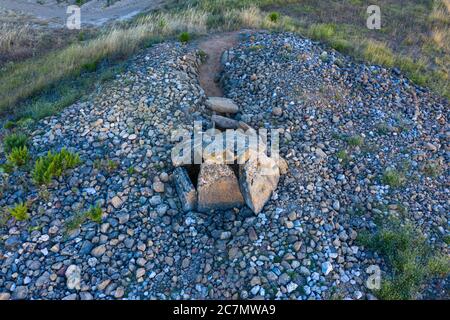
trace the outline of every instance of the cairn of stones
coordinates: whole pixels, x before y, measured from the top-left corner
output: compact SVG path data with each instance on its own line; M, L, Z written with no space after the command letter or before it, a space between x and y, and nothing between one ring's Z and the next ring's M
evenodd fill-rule
M257 145L248 143L249 139L257 137L256 131L244 122L235 120L232 116L239 112L239 108L231 99L220 97L209 97L206 102L206 106L214 113L211 117L212 129L201 133L203 138L198 141L192 138L182 142L182 146L191 153L171 159L175 168L173 175L176 189L185 212L196 210L200 212L210 212L214 210L224 210L241 207L247 205L256 215L261 211L277 187L280 175L286 171L286 162L280 158L272 158L267 156L265 143L259 139ZM229 131L223 131L231 128L233 143L225 143L226 139L230 139ZM194 159L201 159L201 164L186 164ZM245 141L240 145L235 146L234 141Z

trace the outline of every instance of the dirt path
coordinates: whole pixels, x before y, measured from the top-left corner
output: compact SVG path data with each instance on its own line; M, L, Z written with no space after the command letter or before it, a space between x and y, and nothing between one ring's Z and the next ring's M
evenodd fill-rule
M141 12L159 8L168 0L121 0L108 7L105 6L105 1L97 0L92 0L81 6L81 21L82 25L100 26L110 21L114 20L119 21L131 18ZM36 1L16 0L0 0L0 8L10 10L28 15L48 22L54 26L64 26L68 15L66 12L68 4L64 3L59 4L55 1L47 1L42 4L37 3Z
M238 43L241 34L252 32L248 30L235 31L237 32L222 33L210 36L201 41L198 46L200 50L204 51L207 55L207 59L205 63L203 63L199 69L199 81L207 96L223 96L223 92L221 87L215 80L217 76L222 70L221 57L224 52Z

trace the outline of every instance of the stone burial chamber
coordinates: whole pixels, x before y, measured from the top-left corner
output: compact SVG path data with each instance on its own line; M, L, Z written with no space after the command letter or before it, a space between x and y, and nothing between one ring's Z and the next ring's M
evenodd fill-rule
M257 137L256 131L252 129L245 131L241 128L236 129L234 130L220 131L215 128L197 133L197 135L184 140L173 149L172 161L175 168L173 172L173 180L184 211L190 211L209 212L215 210L224 210L241 207L247 205L256 215L261 211L277 187L281 173L286 173L287 165L285 159L269 157L266 153L267 148L264 140ZM234 113L239 111L229 99L221 98L209 98L206 105L213 111L226 113ZM250 143L251 139L257 139L258 143ZM213 121L217 116L213 115ZM200 133L201 139L197 138Z

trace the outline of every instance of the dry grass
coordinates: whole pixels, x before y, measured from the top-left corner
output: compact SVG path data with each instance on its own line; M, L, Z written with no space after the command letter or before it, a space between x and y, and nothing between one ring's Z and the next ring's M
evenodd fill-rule
M79 40L80 35L89 35L94 32L91 30L83 30L82 32L65 29L49 28L42 21L38 21L30 17L20 14L0 9L0 69L7 64L25 60L34 57L38 57L48 53L51 51L60 49L65 47L69 44Z
M280 4L268 4L262 7L267 11L278 11L296 21L296 31L326 43L335 49L377 64L381 64L388 67L397 66L419 85L428 86L436 92L446 97L450 97L450 87L449 83L450 71L448 67L450 63L450 0L410 0L406 1L380 0L376 3L381 7L382 19L382 30L367 30L366 25L366 11L367 5L366 1L350 0L298 0Z
M50 85L67 76L76 76L88 65L95 64L106 58L111 59L120 59L125 58L142 46L146 42L156 37L165 37L173 35L181 31L186 31L196 33L206 33L206 17L204 13L189 10L181 14L159 13L142 18L128 28L115 28L105 33L97 38L86 43L77 43L59 51L53 52L37 59L28 60L21 63L17 63L6 68L0 74L0 112L12 112L15 105L22 100L29 97Z
M31 59L5 67L0 73L0 113L17 113L21 107L20 103L63 79L70 77L77 78L83 70L95 70L98 63L104 60L115 61L126 58L150 42L160 39L177 36L180 32L187 32L191 34L204 34L210 31L225 31L243 28L261 28L294 31L325 42L336 49L387 67L398 66L415 81L420 84L429 86L445 96L450 97L448 68L450 56L449 42L449 20L448 9L450 0L435 0L433 6L428 6L422 1L416 0L400 5L390 0L382 0L380 4L387 17L382 31L370 31L365 28L365 8L361 1L349 0L341 1L293 0L193 0L189 1L173 1L173 6L165 11L141 16L132 23L105 30L94 40L73 43L67 47L36 58ZM11 48L11 35L5 36L4 48ZM277 20L270 19L269 12L282 12ZM19 35L26 32L17 30Z

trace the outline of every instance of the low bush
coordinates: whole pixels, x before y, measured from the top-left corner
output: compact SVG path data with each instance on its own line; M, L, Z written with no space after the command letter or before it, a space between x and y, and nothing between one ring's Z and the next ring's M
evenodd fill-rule
M27 145L28 139L26 135L21 133L13 133L4 137L3 145L5 153L9 153L15 148L25 147Z
M17 221L21 221L26 220L29 218L27 205L22 202L17 204L14 207L9 210L9 212Z
M63 148L60 152L56 153L49 151L47 155L39 158L36 162L32 175L33 179L35 183L40 185L45 184L50 184L52 177L60 177L66 170L71 169L77 166L80 162L79 155L70 152Z
M374 293L381 299L391 300L404 299L415 299L422 285L427 281L437 277L447 277L450 273L450 261L448 257L436 252L431 248L422 234L410 224L401 224L399 220L389 219L384 219L388 221L382 224L374 234L362 233L358 240L366 247L377 252L383 256L391 269L387 277L382 278L381 288Z
M179 40L180 42L185 43L189 42L191 39L191 35L187 32L182 32L179 36Z
M268 17L269 17L269 20L274 23L278 22L280 18L280 14L277 12L271 12Z
M26 146L21 146L23 147L17 147L13 148L11 152L7 157L8 163L12 165L17 167L25 165L29 159L29 155L28 150Z

